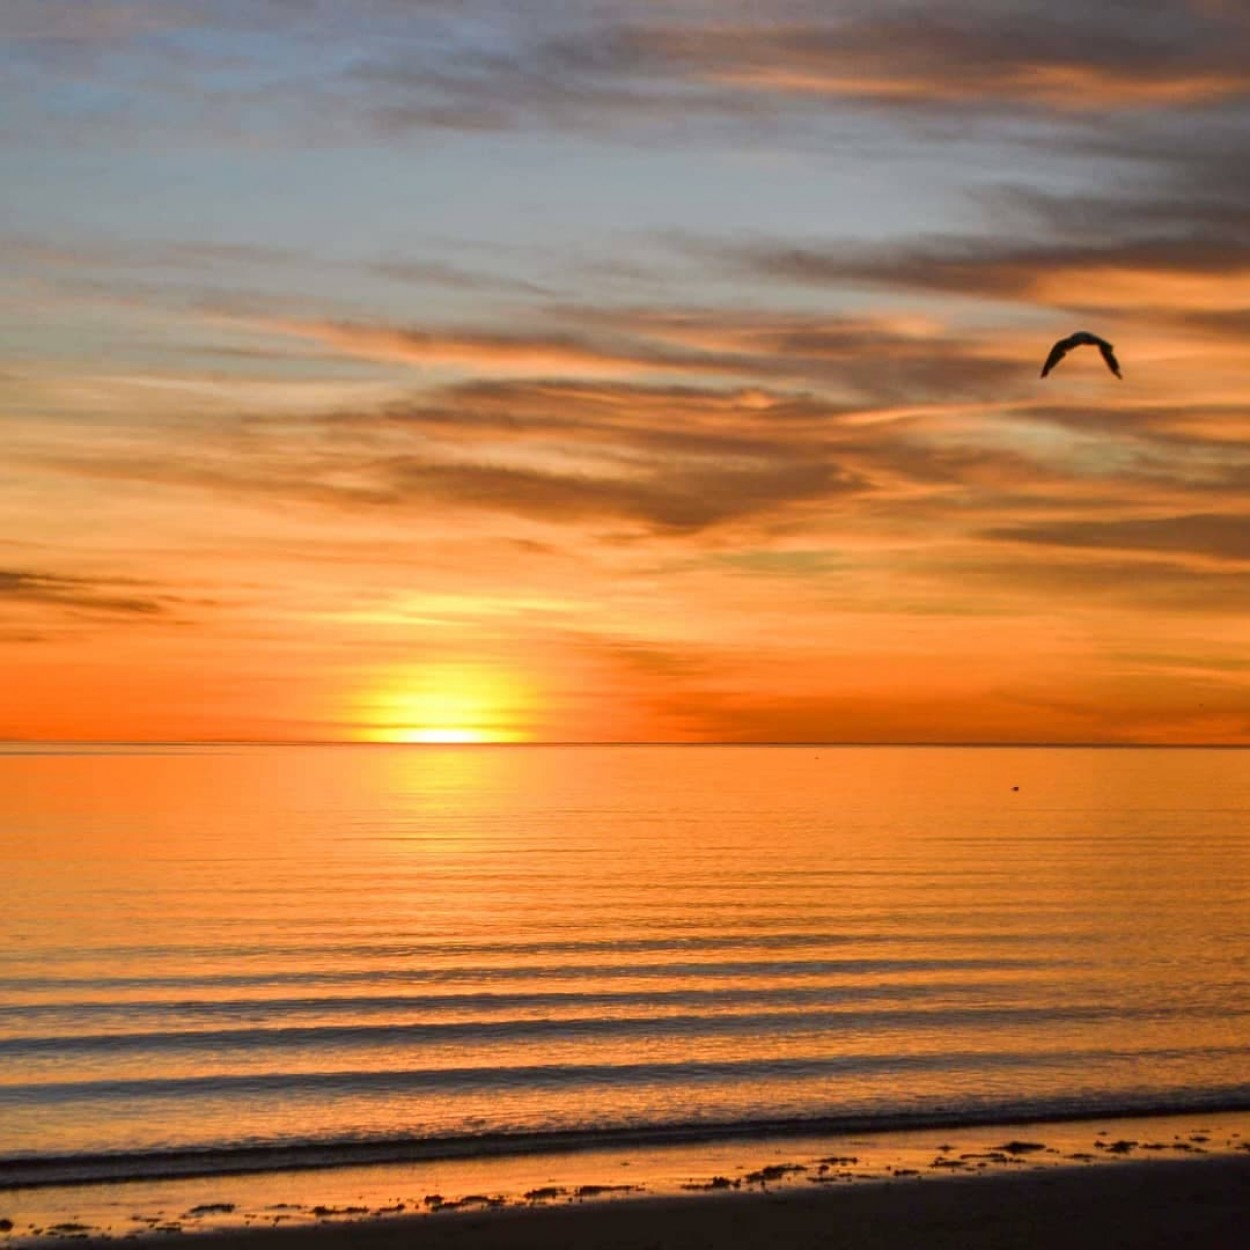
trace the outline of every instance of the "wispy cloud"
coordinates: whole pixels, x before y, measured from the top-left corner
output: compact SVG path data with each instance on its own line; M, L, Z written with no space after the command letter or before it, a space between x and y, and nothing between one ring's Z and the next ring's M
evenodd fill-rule
M986 536L1016 542L1048 546L1195 555L1223 561L1250 562L1250 514L1228 513L1208 513L1136 519L1071 521L990 530Z
M747 314L714 309L556 307L537 315L524 332L317 321L248 322L258 342L275 336L307 339L350 358L418 366L421 375L409 389L388 382L389 400L356 383L357 402L334 401L334 387L314 406L317 384L267 389L224 383L213 411L238 414L235 423L195 429L195 454L153 454L131 438L127 447L48 445L41 462L99 479L163 482L256 498L292 498L342 509L503 513L565 525L625 521L654 533L693 533L745 520L772 524L822 502L860 500L878 516L886 503L910 524L989 528L1031 524L1040 515L1135 500L1148 508L1194 514L1207 499L1243 491L1250 468L1222 405L1163 390L1107 395L1093 412L1080 394L1038 390L1035 373L1045 342L1015 331L963 331L930 318ZM154 416L180 389L173 381L137 396ZM135 388L114 384L114 405L134 412ZM212 379L200 379L191 392L212 396ZM98 409L109 386L87 392Z
M340 322L274 321L265 326L271 331L312 339L343 352L368 359L394 361L430 367L465 366L484 371L555 373L572 370L588 373L635 371L647 366L684 371L715 366L714 358L690 353L652 353L650 360L624 349L595 343L589 336L558 332L510 334L485 331L446 331Z
M712 308L697 311L555 307L528 319L532 327L524 331L458 330L341 322L268 321L255 323L259 329L311 339L351 356L432 368L459 368L479 373L518 376L641 379L649 375L668 374L737 380L742 383L800 383L893 402L921 396L932 402L956 392L964 397L995 392L1019 373L1016 361L996 354L994 345L943 332L939 326L885 317L847 317L756 313L745 315Z
M1067 114L1216 104L1250 95L1250 76L1245 67L1245 25L1234 15L1177 4L1154 6L1149 13L1112 6L1095 8L1070 2L1055 5L884 4L847 6L817 19L807 5L773 5L766 17L747 21L742 11L712 16L680 4L651 23L603 21L581 30L546 31L542 23L496 48L450 55L436 67L379 61L358 71L383 104L378 114L390 126L433 126L483 129L539 124L581 127L717 116L751 120L841 103L921 111L936 107L987 112L1010 108Z
M110 581L74 576L0 568L0 604L51 606L75 613L122 618L148 618L167 614L173 601L164 595L140 592L149 589L124 581Z
M0 20L0 36L60 71L104 81L123 74L151 100L177 101L180 87L214 103L220 116L279 119L291 135L315 136L299 119L311 108L333 108L321 131L366 126L392 135L417 129L471 132L532 128L627 133L642 127L686 130L703 122L751 128L783 119L820 122L829 108L884 109L923 121L935 108L974 112L989 120L1010 112L1090 116L1112 111L1205 108L1250 96L1245 20L1230 9L1173 2L1148 6L1012 3L854 3L829 11L791 0L759 12L751 6L677 3L640 21L635 6L609 5L585 9L552 0L527 5L523 15L495 2L468 5L361 0L343 6L264 3L244 7L222 0L159 4L146 0L80 5L58 0L14 0ZM64 62L67 44L91 45L94 57ZM100 118L135 116L119 101Z
M1250 288L1250 269L1241 264L1241 254L1226 239L1172 238L1103 243L1027 241L1021 237L995 238L951 236L869 247L838 242L827 245L804 245L786 241L748 240L717 244L700 240L686 245L689 251L739 267L742 272L775 282L836 288L850 284L892 290L1014 302L1033 307L1161 312L1240 308Z
M883 5L868 13L818 24L778 23L714 29L668 42L674 56L704 77L775 92L929 104L1018 103L1085 111L1208 102L1250 91L1250 79L1228 39L1239 27L1214 15L1205 18L1179 6L1158 6L1148 16L1110 5L1097 8L1062 2L1048 5Z
M158 31L174 29L193 24L195 20L191 6L178 0L156 3L151 0L93 0L88 5L76 0L8 0L0 14L0 39L35 41L126 41Z

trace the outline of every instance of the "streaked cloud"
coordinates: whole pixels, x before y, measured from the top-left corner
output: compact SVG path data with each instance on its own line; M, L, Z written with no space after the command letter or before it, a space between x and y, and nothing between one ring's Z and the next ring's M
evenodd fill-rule
M857 4L818 14L809 4L780 4L760 16L733 5L718 13L693 5L677 5L647 22L610 20L553 32L540 22L491 48L455 51L435 67L382 59L356 72L384 104L378 113L387 125L487 129L528 125L607 126L720 116L750 121L837 104L912 109L1038 110L1063 114L1203 106L1245 98L1250 89L1244 58L1246 26L1237 15L1178 4L1153 5L1148 13L1113 5L1094 8L1069 1L1061 4Z
M0 569L0 604L50 606L72 612L113 617L151 617L167 614L172 603L164 596L141 592L147 589L124 581L110 582L84 577L10 569Z
M737 266L744 272L766 280L833 288L851 284L914 292L1006 301L1053 308L1161 312L1239 310L1250 288L1250 271L1224 240L1184 238L1103 243L998 240L992 238L948 237L873 248L840 243L823 246L764 240L688 244L690 251Z
M581 6L538 0L521 12L495 2L466 5L358 0L349 5L260 3L246 7L226 0L157 4L143 0L88 5L14 0L0 21L0 37L50 67L100 82L123 71L146 97L172 104L193 93L214 104L217 140L229 134L231 123L263 108L293 138L316 142L307 110L324 108L321 133L345 136L361 125L394 135L415 130L466 132L550 128L612 134L643 128L687 133L701 123L731 123L749 131L781 121L819 121L831 106L910 112L919 123L934 109L972 111L990 120L1007 112L1085 116L1164 109L1184 110L1242 101L1250 94L1244 18L1233 10L1174 2L1147 6L1012 3L854 3L829 10L790 0L761 11L740 3L710 6L692 0L645 13L625 5ZM85 125L111 120L135 132L133 100L83 115ZM181 122L203 126L205 114ZM80 49L67 63L66 46Z
M0 16L0 39L63 41L120 41L162 30L176 29L193 21L190 5L175 0L171 3L154 3L150 0L93 0L90 4L77 0L8 0Z
M993 344L973 342L923 322L915 324L906 319L755 314L737 315L721 310L611 310L557 307L528 319L532 327L523 332L449 330L372 324L283 321L258 323L256 328L313 340L352 356L431 368L458 368L484 374L633 378L665 373L756 382L802 383L895 401L919 394L932 401L956 391L963 395L998 389L1019 370L1016 361L995 355Z
M1250 561L1250 514L1226 514L1210 513L1110 521L1106 520L1074 521L992 530L987 536L1016 542L1064 547L1147 552L1154 554L1174 552L1232 561Z

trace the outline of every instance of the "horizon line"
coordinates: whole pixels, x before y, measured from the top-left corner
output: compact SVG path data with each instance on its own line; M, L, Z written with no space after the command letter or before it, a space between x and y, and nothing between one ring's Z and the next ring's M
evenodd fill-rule
M653 739L619 740L609 739L476 741L456 742L389 741L350 739L261 739L233 738L104 739L0 738L0 750L9 747L39 748L142 747L333 747L447 749L585 747L589 748L622 747L722 748L925 749L1250 749L1250 742L1207 741L1199 742L1115 741L1005 741L983 740L922 741L822 740L706 740L700 741Z

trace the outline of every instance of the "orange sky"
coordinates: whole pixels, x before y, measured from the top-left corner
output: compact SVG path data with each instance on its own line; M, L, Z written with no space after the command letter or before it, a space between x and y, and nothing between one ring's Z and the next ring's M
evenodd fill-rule
M0 138L13 203L0 229L9 272L0 289L0 584L3 739L192 739L1250 742L1250 360L1244 348L1250 293L1244 138L1250 115L1250 23L1233 5L1165 3L1138 27L1078 4L848 5L823 18L804 5L675 4L661 16L637 6L537 4L524 23L495 4L422 8L376 0L302 13L260 0L245 21L231 4L18 2L0 14L0 65L16 87ZM1037 371L1052 340L1084 326L1116 343L1123 382L1084 348L1042 382Z

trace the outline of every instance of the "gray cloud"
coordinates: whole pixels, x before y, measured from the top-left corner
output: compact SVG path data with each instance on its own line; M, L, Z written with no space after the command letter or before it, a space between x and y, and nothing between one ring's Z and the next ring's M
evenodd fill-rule
M0 569L0 603L50 605L84 613L126 617L152 617L162 615L168 611L169 601L161 596L117 592L118 587L129 587L134 584L123 581L103 582L88 578L6 569Z
M550 287L518 278L508 278L498 274L486 273L441 261L434 261L389 257L366 265L369 271L394 282L416 286L432 286L458 290L504 291L524 295L550 297L553 293Z
M646 24L609 17L581 29L539 22L486 50L461 48L432 66L381 60L358 71L371 90L389 99L380 114L388 126L450 126L472 130L535 124L577 126L718 116L752 120L801 109L814 114L836 102L930 111L936 107L986 112L1009 107L1067 113L1196 105L1250 96L1245 23L1237 15L1175 3L1091 6L1067 0L1044 5L1028 3L843 6L834 14L805 5L774 5L762 21L741 8L712 20L681 4Z
M823 426L856 409L808 394L755 388L716 389L708 387L647 385L599 380L508 380L467 382L372 412L342 414L336 419L349 426L393 426L466 445L503 440L512 444L560 439L566 447L604 448L671 461L678 456L769 457L801 431Z
M0 40L98 42L124 41L159 31L178 28L192 23L190 6L177 0L160 4L147 0L94 0L86 5L78 0L8 0L0 13Z
M742 468L716 466L657 469L635 480L585 475L562 475L486 465L435 465L399 460L386 467L384 475L401 500L439 501L503 511L545 520L613 519L639 523L656 532L695 532L729 521L752 517L802 502L826 499L856 490L862 484L830 463L809 463L778 457L771 463Z
M685 250L728 265L753 276L793 284L829 287L853 285L1011 301L1037 301L1037 284L1061 270L1116 268L1214 276L1224 274L1239 256L1230 251L1229 241L1205 238L1164 238L1097 244L1074 241L1033 242L1016 236L980 238L950 235L872 247L843 243L800 245L781 240L749 240L721 243L693 240L677 241ZM1084 307L1098 306L1097 285L1093 283L1078 297Z
M1026 526L1002 527L987 531L986 536L995 539L1036 545L1159 553L1178 553L1235 561L1250 561L1250 516L1231 514L1190 514L1170 517L1116 520L1073 520Z
M628 522L650 533L691 534L745 520L762 527L824 500L878 497L874 512L904 526L1000 527L1079 509L1151 506L1198 512L1197 499L1234 498L1250 480L1250 450L1185 428L1184 414L1167 409L1123 412L1035 406L1028 396L1034 372L974 341L933 330L917 335L891 331L885 323L808 316L582 308L559 310L552 332L450 334L412 328L329 326L327 333L346 336L345 351L436 351L451 348L506 374L422 389L399 401L292 420L256 413L196 434L196 454L123 456L57 448L53 460L62 471L113 480L177 483L190 488L354 510L485 510L559 523ZM722 384L654 381L660 363L716 360ZM935 403L993 404L983 419L966 412L949 428ZM514 366L550 358L554 376L506 376ZM625 379L597 375L604 359L628 365ZM1011 412L1013 390L1027 406Z
M303 420L298 439L282 418L242 417L211 440L199 435L195 455L103 455L61 450L43 460L50 467L95 479L174 484L199 490L280 501L293 500L355 512L378 510L446 515L449 509L496 512L556 523L626 523L655 534L689 534L738 521L782 515L797 505L840 497L865 489L865 482L827 446L802 444L789 429L772 436L758 421L759 410L740 395L662 387L644 400L645 388L562 385L517 382L445 388L427 399Z
M1000 397L1005 386L1019 378L1019 363L954 335L903 333L885 319L755 313L746 315L723 311L602 310L589 307L556 307L531 320L535 327L522 332L447 329L344 322L271 322L272 330L314 340L351 356L424 365L455 364L498 372L563 374L664 373L730 378L751 382L832 388L877 402L940 401L947 398Z
M1140 114L1160 107L1197 110L1250 97L1247 23L1233 8L1183 3L967 2L844 4L831 9L795 0L778 0L763 12L745 3L710 6L690 0L646 11L624 3L586 6L547 0L524 5L363 0L348 4L218 0L69 4L61 0L10 0L0 23L19 61L72 79L124 84L128 92L80 121L144 126L134 95L166 104L172 126L193 133L210 116L220 138L242 125L254 140L277 125L313 143L366 126L392 133L419 130L493 131L526 128L611 132L730 125L740 137L757 128L775 136L778 122L827 124L832 110L886 110L923 126L942 111L994 121L1013 115L1100 118L1109 110ZM212 108L181 109L183 94ZM291 63L292 49L315 73L302 72Z

